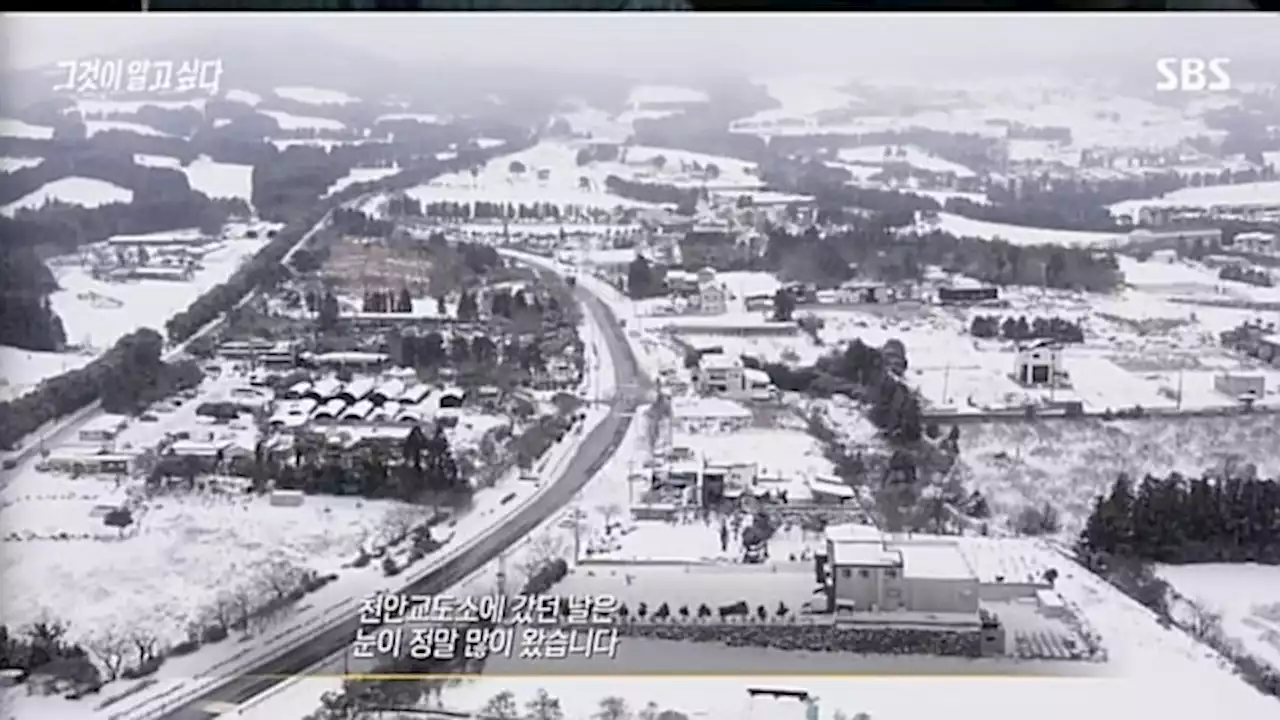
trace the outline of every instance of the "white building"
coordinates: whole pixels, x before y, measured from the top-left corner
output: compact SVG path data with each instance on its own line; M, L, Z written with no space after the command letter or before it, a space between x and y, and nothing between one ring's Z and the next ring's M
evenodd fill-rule
M1235 236L1233 243L1240 250L1256 254L1272 256L1280 254L1280 246L1274 233L1262 232L1246 232Z
M713 315L726 314L728 304L727 291L723 286L712 283L704 283L699 288L698 304L701 313Z
M1045 386L1054 386L1067 377L1063 369L1061 347L1055 343L1045 341L1019 349L1016 356L1013 377L1016 382L1028 387Z

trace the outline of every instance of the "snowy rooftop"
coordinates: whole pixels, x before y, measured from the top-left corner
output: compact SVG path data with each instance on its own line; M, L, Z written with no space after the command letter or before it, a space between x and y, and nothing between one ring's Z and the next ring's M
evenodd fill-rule
M950 543L936 543L920 544L910 543L896 544L890 546L902 555L904 566L904 572L909 578L959 580L969 580L976 579L976 575L957 545Z
M900 567L903 563L902 553L887 548L880 542L842 541L831 543L831 564L837 566L866 567Z

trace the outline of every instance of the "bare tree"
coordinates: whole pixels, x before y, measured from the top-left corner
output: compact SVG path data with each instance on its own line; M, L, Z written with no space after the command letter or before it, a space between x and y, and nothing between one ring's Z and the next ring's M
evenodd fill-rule
M234 596L228 591L223 591L216 596L213 603L207 610L210 620L215 626L225 631L230 628L235 618L236 606Z
M131 648L131 641L125 634L115 627L107 627L96 632L84 642L84 646L86 650L103 671L104 680L109 682L118 678L125 663L128 652Z
M624 699L616 696L609 696L604 698L600 701L598 710L593 717L597 720L627 720L632 715Z
M144 665L155 658L159 649L159 640L151 631L140 627L134 627L128 632L127 639L132 645L137 655L137 661L139 665Z
M232 591L232 599L234 611L233 627L244 630L249 635L250 629L250 623L259 598L257 589L252 582L244 582Z
M530 720L564 720L564 713L558 698L551 696L545 689L539 688L534 698L526 703L526 717Z
M654 702L650 701L644 708L639 711L638 716L638 720L655 720L659 714L660 710L658 705Z
M261 575L262 582L276 597L282 599L295 590L301 582L304 571L290 561L282 559L277 559L264 568Z
M1188 617L1184 626L1186 631L1199 641L1211 644L1222 639L1224 635L1221 614L1205 606L1202 602L1188 600L1184 602L1188 610Z
M554 531L547 531L531 538L523 554L523 558L518 568L526 578L530 576L554 559L565 559L570 553L570 548L566 538ZM574 522L581 522L575 516Z
M611 525L622 513L622 509L620 505L616 503L611 503L598 506L597 510L600 514L606 526Z
M409 505L402 505L388 511L384 519L384 526L389 540L397 540L405 538L413 528L427 519L422 507Z
M490 698L478 714L488 720L516 720L521 716L513 692L504 690Z

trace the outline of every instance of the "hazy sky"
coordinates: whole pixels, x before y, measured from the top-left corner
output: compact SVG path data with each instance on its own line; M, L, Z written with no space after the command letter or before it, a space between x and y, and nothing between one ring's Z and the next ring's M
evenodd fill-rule
M1024 60L1113 55L1238 55L1250 51L1280 53L1280 17L1266 13L1144 13L1140 14L828 14L558 14L418 13L225 15L163 14L140 15L4 14L1 30L7 68L25 68L75 57L119 53L164 36L175 37L217 29L230 32L249 26L271 30L284 50L292 38L355 43L370 51L414 61L454 60L474 64L634 70L638 66L669 70L696 66L706 69L739 69L750 72L814 70L856 62L873 71L875 66L904 65L945 73L948 60L969 58L1012 66Z

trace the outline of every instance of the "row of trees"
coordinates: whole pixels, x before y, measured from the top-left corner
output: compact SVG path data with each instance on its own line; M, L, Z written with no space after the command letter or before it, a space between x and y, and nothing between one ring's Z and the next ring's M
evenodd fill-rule
M293 457L285 459L270 454L259 447L250 466L238 468L257 481L271 479L278 488L305 490L311 493L411 500L457 501L469 497L470 487L442 427L438 426L428 432L415 425L398 448L372 442L347 450L338 450L326 444L324 437L301 434L293 450Z
M1225 476L1188 478L1175 473L1162 478L1149 475L1136 484L1126 474L1118 477L1107 495L1098 497L1080 538L1080 547L1090 552L1163 563L1222 562L1255 562L1280 565L1280 549L1273 540L1280 531L1280 482L1256 477L1256 469L1241 466Z
M694 188L683 188L668 184L639 182L624 179L610 174L606 179L605 186L609 193L638 202L657 204L675 205L678 213L691 215L703 193L701 189Z
M198 367L192 363L167 364L162 360L163 340L155 330L143 328L120 338L112 348L83 367L48 379L36 389L10 401L0 402L0 447L11 448L46 423L71 413L97 400L102 400L104 409L110 412L136 412L149 403L173 392L199 383L201 375Z
M841 230L824 234L813 229L797 234L778 228L772 229L761 265L788 280L831 286L852 278L853 271L891 281L923 279L926 266L940 266L950 272L961 273L993 285L1029 285L1103 292L1117 288L1123 278L1114 255L1051 245L1017 245L1001 241L956 236L939 231L901 235L876 219L853 222Z
M541 344L536 338L524 343L517 336L508 337L501 345L487 335L477 335L472 338L462 335L455 335L447 340L440 332L432 331L422 335L404 335L391 342L393 358L399 366L429 369L451 366L457 368L464 368L471 365L500 367L508 370L537 371L545 368L546 360Z
M1219 279L1241 282L1261 287L1272 287L1276 284L1270 273L1265 270L1246 267L1226 266L1219 271Z
M1046 317L1034 317L1029 322L1026 316L1013 317L1009 316L1002 319L997 316L975 315L970 326L970 334L976 337L990 339L999 338L1019 342L1033 340L1051 340L1063 343L1084 343L1084 333L1080 325L1076 322L1056 316Z

